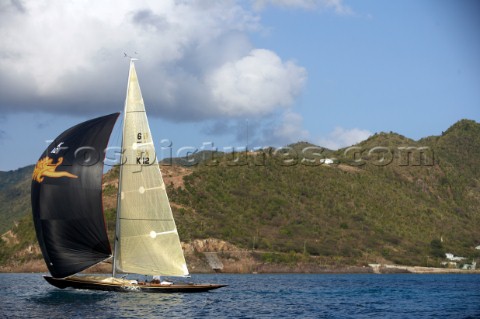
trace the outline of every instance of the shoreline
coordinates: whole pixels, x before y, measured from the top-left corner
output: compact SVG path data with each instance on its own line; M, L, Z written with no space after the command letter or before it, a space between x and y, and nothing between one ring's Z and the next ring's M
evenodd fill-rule
M190 275L211 275L215 274L220 275L294 275L333 275L337 274L352 275L371 274L380 275L408 274L423 275L444 275L448 274L471 275L473 274L480 275L480 270L460 271L438 272L387 272L383 273L365 272L337 272L333 271L329 272L312 272L308 273L302 272L275 272L253 273L232 273L222 272L200 273L190 273ZM0 275L7 274L49 274L49 272L40 272L18 271L0 271ZM81 275L88 275L95 274L104 275L111 274L111 272L105 273L87 272L89 273L78 273Z
M204 274L380 274L378 275L387 274L480 274L480 269L469 270L449 268L443 268L382 264L371 264L367 266L335 266L303 264L290 265L286 264L277 264L269 263L267 264L257 264L250 267L239 269L235 267L226 267L220 271L216 271L208 267L199 267L199 265L192 265L190 272L191 275ZM35 260L20 265L0 266L0 273L48 273L48 270L42 260ZM105 263L90 268L82 273L87 274L107 274L111 273L111 264Z

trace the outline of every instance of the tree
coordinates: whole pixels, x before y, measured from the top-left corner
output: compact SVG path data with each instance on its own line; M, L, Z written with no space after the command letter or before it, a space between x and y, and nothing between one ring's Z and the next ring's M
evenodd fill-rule
M445 257L445 253L443 245L440 239L433 239L430 244L431 254L432 256L436 257L441 258Z

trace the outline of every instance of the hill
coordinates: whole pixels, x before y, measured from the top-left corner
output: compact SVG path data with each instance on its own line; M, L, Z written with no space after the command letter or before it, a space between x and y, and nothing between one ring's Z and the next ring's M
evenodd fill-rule
M30 180L33 170L33 165L16 170L5 172L0 172L0 234L5 232L11 228L15 221L17 221L27 213L30 209Z
M194 165L180 166L180 159L162 163L161 167L182 241L192 243L199 239L215 238L227 242L242 251L252 250L250 257L263 264L281 263L293 265L314 264L313 270L326 265L352 265L361 266L369 263L388 262L406 265L440 266L446 252L470 258L479 258L479 251L473 247L480 245L480 123L462 119L439 136L434 136L415 141L395 133L379 133L354 146L336 151L328 150L303 142L279 149L269 148L260 151L231 154L219 153L206 153L197 156ZM9 264L38 259L29 208L29 167L18 171L0 173L3 183L0 187L0 218L4 218L9 206L18 206L17 223L0 242L0 263ZM114 169L104 177L104 201L109 231L113 233L118 172ZM334 164L327 165L321 160L326 157L335 159ZM18 197L7 195L14 189L19 191ZM224 259L241 258L230 253Z

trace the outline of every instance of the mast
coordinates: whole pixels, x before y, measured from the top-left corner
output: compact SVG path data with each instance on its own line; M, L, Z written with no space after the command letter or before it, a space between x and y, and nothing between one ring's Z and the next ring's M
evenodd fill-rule
M117 199L116 222L114 243L114 247L112 269L112 277L115 277L116 273L116 261L118 250L118 242L119 238L120 226L119 219L120 221L121 199L122 171L122 166L124 163L123 157L124 147L123 143L125 131L125 127L127 108L128 94L130 82L130 75L132 68L133 61L138 60L134 58L131 58L130 61L129 73L127 81L127 90L126 97L124 105L124 110L122 128L121 148L120 153L121 154L120 159L119 175L118 182Z

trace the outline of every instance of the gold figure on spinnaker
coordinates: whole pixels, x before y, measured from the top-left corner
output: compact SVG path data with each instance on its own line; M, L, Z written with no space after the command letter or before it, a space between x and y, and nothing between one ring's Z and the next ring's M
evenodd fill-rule
M32 179L40 183L44 181L44 177L48 177L57 178L62 177L77 178L79 177L68 172L63 171L57 172L56 170L58 166L62 164L63 160L63 157L59 157L57 163L53 164L53 159L48 157L40 159L37 163L33 173Z

